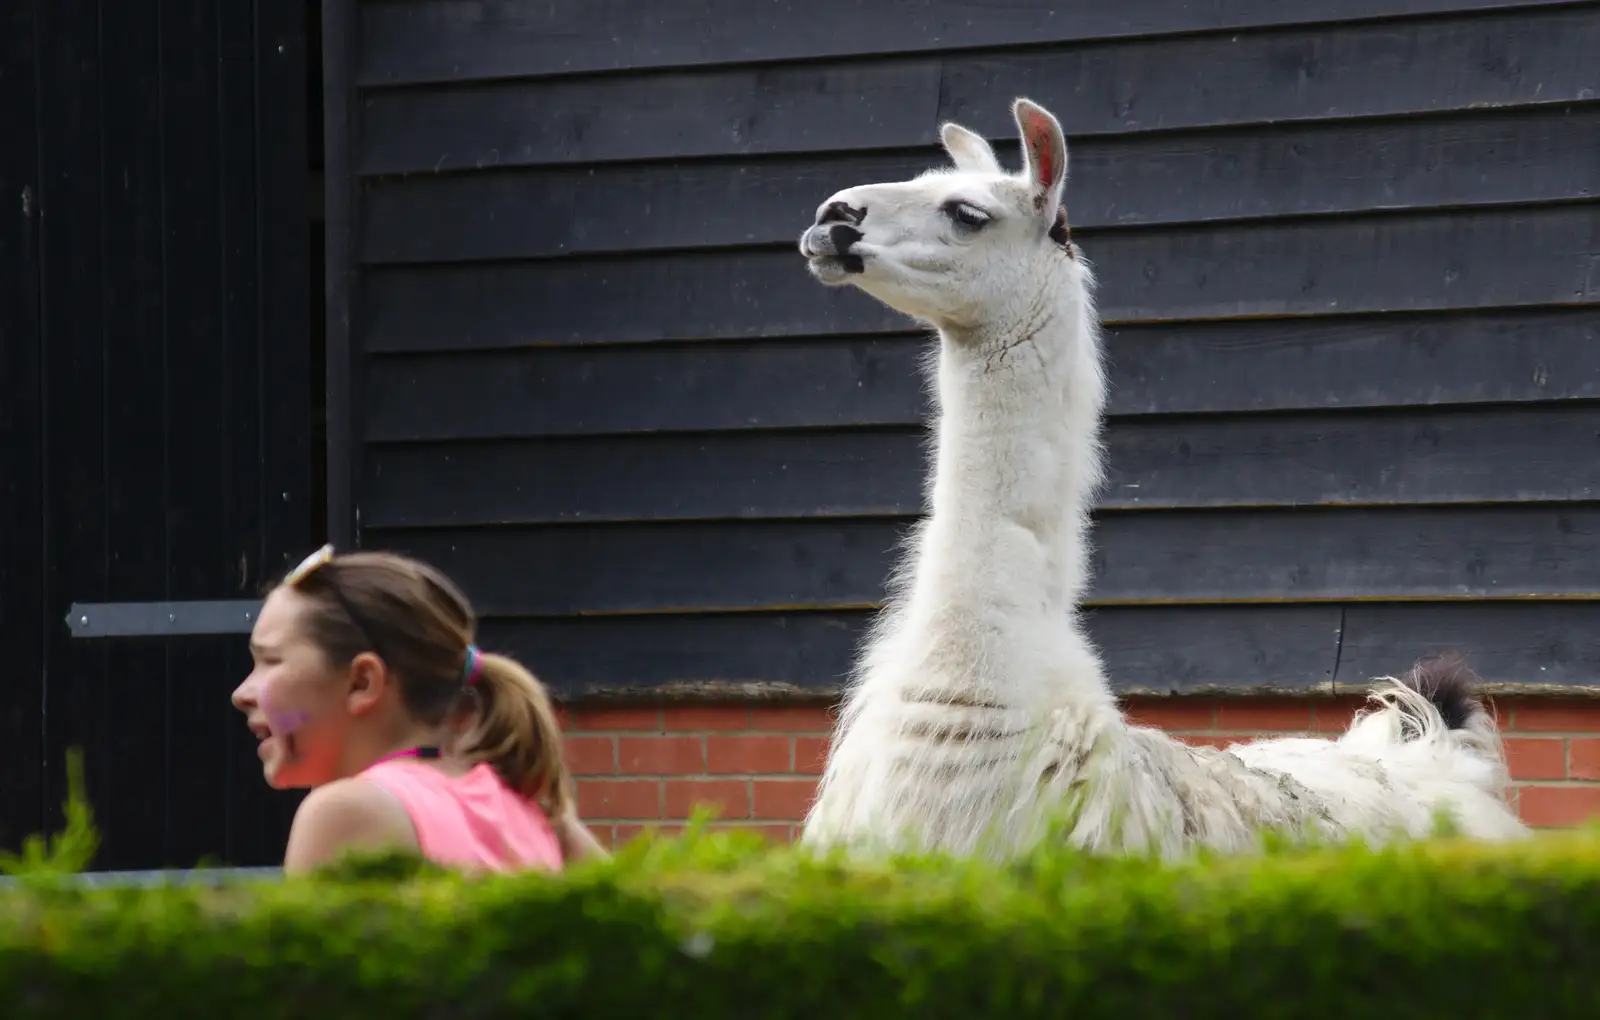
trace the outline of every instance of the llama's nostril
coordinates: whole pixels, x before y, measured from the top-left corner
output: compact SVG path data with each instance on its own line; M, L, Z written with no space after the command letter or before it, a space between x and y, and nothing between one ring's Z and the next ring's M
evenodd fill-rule
M866 217L866 209L853 207L842 201L836 201L828 204L823 210L817 221L819 225L833 223L846 223L858 226Z
M832 244L834 252L839 255L844 255L848 253L852 245L861 240L863 236L862 232L850 226L843 224L837 224L828 229L828 235Z

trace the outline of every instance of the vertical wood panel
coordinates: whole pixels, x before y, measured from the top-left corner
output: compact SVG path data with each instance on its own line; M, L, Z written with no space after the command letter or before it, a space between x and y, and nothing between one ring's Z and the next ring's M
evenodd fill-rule
M360 477L361 452L357 440L357 398L362 391L355 319L359 281L355 254L358 231L353 143L358 131L358 96L353 86L359 17L357 0L325 0L322 10L323 115L326 243L326 365L327 531L329 540L344 549L358 544L355 479Z
M215 386L228 402L223 411L224 434L220 438L219 491L205 496L216 500L221 524L206 558L207 585L214 597L237 598L254 596L263 568L264 485L263 430L269 398L262 383L266 275L256 256L265 250L258 208L262 189L258 177L261 111L279 106L279 99L257 104L258 46L255 4L233 3L218 7L218 34L224 59L217 82L221 156L220 259L222 274L221 332L223 359ZM228 861L239 861L238 816L252 805L259 816L263 792L259 774L249 778L243 767L256 757L241 719L229 702L229 694L248 669L242 641L229 637L191 637L184 642L197 663L194 671L174 678L218 717L195 754L212 769L216 786L210 794L223 809L189 820L188 833L180 815L172 857L177 860L225 849ZM277 395L295 406L288 390Z
M83 748L89 797L107 809L118 785L117 776L140 766L110 760L112 722L105 699L108 647L72 640L62 622L70 602L108 599L106 512L107 430L103 240L104 230L98 4L92 0L41 0L37 7L39 48L41 316L45 382L45 522L47 655L45 748L46 827L60 825L65 788L64 754L72 745ZM144 764L145 780L161 784L159 768ZM150 677L124 677L121 683L150 684Z
M162 20L158 0L123 0L102 4L100 69L105 78L100 129L104 139L106 403L106 489L104 507L108 560L108 598L135 601L170 595L165 580L170 543L163 497L170 483L163 437L168 430L166 337L170 318L163 304L163 263L170 219L187 215L187 196L169 191L165 181L167 122L158 67ZM93 805L103 827L105 854L129 867L152 868L162 864L168 796L163 768L170 732L167 709L168 653L161 641L110 642L103 650L109 662L102 697L111 724L103 745L85 746L87 760L113 766Z
M233 372L235 391L258 394L258 423L253 438L242 428L233 449L240 462L260 465L257 485L236 491L236 515L254 522L247 582L240 587L241 597L251 594L308 550L325 507L312 485L313 388L321 383L321 363L313 365L310 334L322 327L312 316L311 295L322 291L322 277L311 263L310 254L321 249L322 236L309 222L309 75L321 72L308 57L308 28L316 17L317 1L255 0L253 40L256 104L253 207L259 251L254 360L237 359ZM255 740L238 719L229 719L229 859L244 866L280 863L291 816L301 794L271 792L262 778ZM251 668L244 641L230 640L225 687L230 690Z
M6 672L0 686L0 846L15 850L26 835L38 830L42 820L41 769L45 617L43 601L42 437L41 346L38 300L39 149L35 81L35 3L21 0L7 5L0 21L0 160L0 286L0 646L6 650Z
M175 599L219 598L231 593L240 558L230 534L227 489L234 458L229 439L238 421L255 413L253 393L228 393L228 361L255 348L248 324L239 322L245 269L254 259L255 240L252 222L227 222L234 189L252 182L232 180L240 161L233 147L243 143L247 161L253 126L253 96L234 94L225 69L248 55L248 18L237 17L241 5L195 0L163 0L161 69L169 189L184 201L170 204L164 298L167 315L168 587ZM169 795L165 855L177 865L192 865L209 847L220 851L225 841L225 752L228 728L239 723L227 700L226 664L211 640L188 637L168 641L170 670L167 682L170 732L166 766ZM242 26L246 45L242 53L228 36ZM237 55L230 62L222 59L231 42Z

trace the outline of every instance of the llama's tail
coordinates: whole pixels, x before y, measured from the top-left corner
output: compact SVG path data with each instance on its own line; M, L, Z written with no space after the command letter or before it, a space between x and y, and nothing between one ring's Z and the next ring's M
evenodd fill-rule
M1368 696L1373 706L1359 714L1342 740L1350 744L1374 748L1404 744L1423 744L1464 751L1492 768L1493 775L1485 775L1483 781L1490 785L1502 785L1505 766L1504 750L1494 718L1474 692L1481 679L1459 654L1450 653L1416 663L1404 676L1380 678Z
M1494 721L1474 692L1481 680L1460 655L1452 653L1419 662L1404 676L1396 680L1400 687L1413 692L1426 702L1430 709L1425 716L1435 716L1447 731L1471 731L1479 722L1486 722L1493 729ZM1418 718L1414 706L1407 706L1401 710L1403 728L1406 739L1416 739L1425 733L1428 719Z

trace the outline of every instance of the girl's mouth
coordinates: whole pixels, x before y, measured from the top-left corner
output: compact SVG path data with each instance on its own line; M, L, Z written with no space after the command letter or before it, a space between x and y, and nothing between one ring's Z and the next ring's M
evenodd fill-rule
M280 752L280 761L293 761L296 756L294 733L306 720L305 714L296 712L273 712L268 710L267 720L249 723L249 729L259 739L258 756L264 760L273 756L274 749Z
M274 733L269 730L263 735L259 733L258 755L263 761L274 760L279 765L295 761L297 757L297 747L293 733Z

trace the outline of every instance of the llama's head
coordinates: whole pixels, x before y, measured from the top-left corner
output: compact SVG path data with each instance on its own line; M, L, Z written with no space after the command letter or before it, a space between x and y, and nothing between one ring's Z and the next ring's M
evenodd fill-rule
M893 308L941 328L962 332L1037 316L1041 302L1061 280L1083 281L1086 272L1069 237L1062 194L1067 172L1067 151L1061 127L1051 112L1021 97L1012 106L1021 137L1024 165L1018 174L1005 173L985 139L951 122L941 128L942 143L956 167L931 170L909 181L857 186L838 192L824 202L798 244L814 277L827 285L853 285Z

